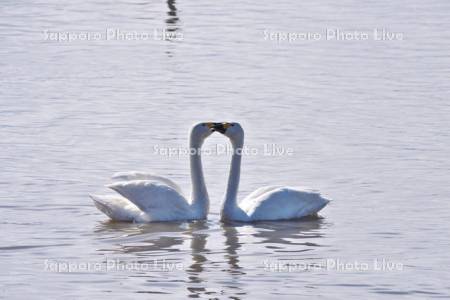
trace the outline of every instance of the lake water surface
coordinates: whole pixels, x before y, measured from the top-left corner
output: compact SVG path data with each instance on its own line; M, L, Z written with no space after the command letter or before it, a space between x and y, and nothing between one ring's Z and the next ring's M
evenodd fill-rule
M236 1L210 2L202 1L7 1L0 6L0 240L0 299L90 298L95 299L251 298L324 299L450 298L450 184L450 103L450 2L442 0L430 1ZM116 171L138 170L159 173L177 181L188 195L190 187L187 155L168 155L154 150L186 146L189 127L198 121L239 121L246 131L246 145L258 152L244 156L240 190L240 198L262 185L277 184L313 186L334 201L321 212L321 218L294 222L266 222L254 224L221 224L218 213L226 185L230 154L204 155L205 173L211 201L211 213L208 221L148 224L112 223L94 207L87 194L104 192L110 176ZM205 148L228 145L225 137L215 134L206 141ZM264 147L292 150L293 154L264 152Z

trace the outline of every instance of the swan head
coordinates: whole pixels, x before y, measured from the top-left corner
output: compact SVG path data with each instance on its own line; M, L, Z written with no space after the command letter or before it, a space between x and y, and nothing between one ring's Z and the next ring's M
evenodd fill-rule
M244 133L243 129L239 123L235 122L223 122L221 123L215 123L214 126L214 131L220 132L222 134L228 137L233 143L238 142L243 142L244 134Z
M214 127L216 123L210 122L203 122L201 123L195 124L191 130L191 140L197 141L197 142L201 145L205 139L215 131Z

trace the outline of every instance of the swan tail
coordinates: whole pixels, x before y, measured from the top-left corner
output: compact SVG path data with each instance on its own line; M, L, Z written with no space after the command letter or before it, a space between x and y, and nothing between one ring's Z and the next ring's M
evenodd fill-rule
M95 206L103 213L108 216L111 220L116 221L122 221L131 222L135 221L141 213L139 209L133 204L129 201L125 199L114 196L89 195L93 201Z
M322 197L318 192L311 200L308 205L301 209L299 214L301 215L317 217L319 216L319 211L320 211L326 206L330 203L330 199L329 199Z

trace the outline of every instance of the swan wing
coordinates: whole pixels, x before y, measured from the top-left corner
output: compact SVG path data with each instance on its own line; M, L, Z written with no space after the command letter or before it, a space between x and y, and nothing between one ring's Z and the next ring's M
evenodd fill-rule
M148 215L151 221L160 221L185 220L192 218L192 212L189 204L183 195L170 186L159 181L145 180L134 180L132 181L125 181L117 182L107 186L117 192L137 206L137 207Z
M270 189L256 197L246 197L239 205L247 214L251 220L271 220L294 219L303 217L317 213L319 211L329 203L328 199L324 198L315 190L304 188L278 187L280 188Z
M142 217L142 211L138 207L128 200L118 195L89 195L98 209L110 218L115 221L129 221L127 222L139 221Z
M134 171L130 171L128 172L118 172L114 174L111 178L112 179L116 182L121 181L144 180L158 181L167 185L171 187L175 190L182 195L183 195L182 191L179 185L167 178L156 174L147 173L145 172Z
M262 195L263 194L282 187L283 186L279 186L273 185L275 186L268 186L262 187L257 189L246 197L246 198L251 199L255 199Z

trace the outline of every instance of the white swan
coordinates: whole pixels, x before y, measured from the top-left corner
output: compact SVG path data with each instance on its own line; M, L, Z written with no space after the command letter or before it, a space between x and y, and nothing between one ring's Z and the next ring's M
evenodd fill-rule
M237 204L237 195L240 177L241 153L244 141L244 132L239 123L215 123L215 129L229 138L233 147L233 152L231 166L225 198L221 212L221 219L225 221L229 220L234 221L242 221L247 222L269 220L281 220L296 219L310 215L314 215L329 203L329 200L324 198L316 191L309 189L278 186L271 186L259 188Z
M215 123L199 123L192 128L190 135L190 161L192 188L191 200L189 202L183 194L179 186L169 179L161 176L138 172L124 172L115 174L112 178L116 182L107 186L121 195L89 195L93 200L96 207L114 221L142 222L169 221L204 219L206 218L209 210L209 199L203 174L201 158L201 147L204 141L214 130Z

